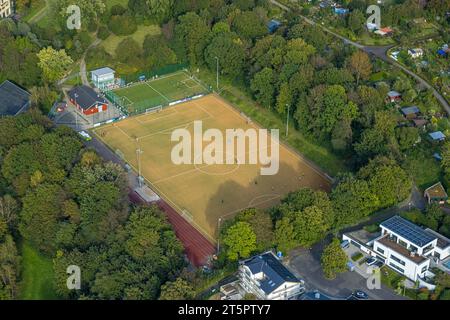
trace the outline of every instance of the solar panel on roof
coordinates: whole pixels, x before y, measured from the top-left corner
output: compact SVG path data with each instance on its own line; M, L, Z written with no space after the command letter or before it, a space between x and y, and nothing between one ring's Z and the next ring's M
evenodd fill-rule
M432 236L424 230L412 223L404 219L399 216L395 216L383 222L381 225L382 226L393 231L395 233L411 242L417 246L422 247L427 244L436 239L437 238Z

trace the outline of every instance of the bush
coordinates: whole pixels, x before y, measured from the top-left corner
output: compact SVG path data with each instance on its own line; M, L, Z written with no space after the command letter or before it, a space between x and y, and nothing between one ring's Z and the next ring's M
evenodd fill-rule
M118 16L122 15L126 12L126 8L119 4L115 4L117 5L112 6L110 10L111 16Z
M351 256L351 260L356 262L356 261L360 260L363 256L364 255L360 252L357 252Z
M108 27L110 31L117 35L128 35L132 34L137 31L137 26L135 21L132 17L128 16L112 16L109 23L108 22Z
M439 299L442 300L450 300L450 289L446 289L440 294Z
M376 224L371 224L373 225L368 225L364 227L364 230L370 233L374 233L378 231L379 230L379 226Z
M98 30L97 36L102 40L104 40L109 37L110 33L110 32L106 26L100 26Z

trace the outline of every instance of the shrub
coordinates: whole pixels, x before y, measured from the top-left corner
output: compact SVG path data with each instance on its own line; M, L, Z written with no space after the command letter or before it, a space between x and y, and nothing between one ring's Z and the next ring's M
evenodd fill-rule
M363 256L363 254L361 252L357 252L351 256L351 259L356 262L356 261L360 260Z
M135 21L132 17L128 16L112 16L109 23L108 22L108 27L110 31L117 35L128 35L132 34L137 30L137 26Z
M110 32L107 27L103 26L100 26L98 30L97 37L103 40L104 40L109 37L110 33Z

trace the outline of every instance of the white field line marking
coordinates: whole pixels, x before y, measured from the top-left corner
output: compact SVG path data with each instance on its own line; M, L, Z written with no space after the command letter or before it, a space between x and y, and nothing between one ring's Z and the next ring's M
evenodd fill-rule
M141 120L138 118L142 117L147 116L153 115L151 114L142 115L136 118L135 120L141 124L145 124L151 122L165 118L170 117L179 113L178 110L175 110L175 111L169 114L160 116L158 117L152 117L151 119L145 120Z
M330 178L325 174L317 169L313 166L309 164L307 159L306 159L301 155L292 151L290 147L286 146L280 141L278 144L284 147L290 154L303 160L302 163L303 163L308 167L310 168L322 177L326 179L324 180L330 181ZM222 101L221 100L221 99L216 98L219 102L227 108L230 109L236 113L240 118L244 119L240 113L231 106L229 106ZM260 127L258 126L252 122L251 126L258 129Z
M168 102L170 102L170 100L164 95L160 92L154 88L148 83L146 83L148 87L149 87L161 96Z
M183 210L173 201L164 193L155 184L151 182L144 176L143 177L150 187L151 187L167 202L176 210L179 215L195 228L204 236L208 239L214 244L216 243L216 239L194 221L194 215L192 220L188 221L183 215ZM133 169L137 174L138 171L134 165L127 159L125 155L124 156L124 161L128 163ZM97 134L96 134L99 139L112 150L114 149L101 137ZM96 133L96 130L93 132Z

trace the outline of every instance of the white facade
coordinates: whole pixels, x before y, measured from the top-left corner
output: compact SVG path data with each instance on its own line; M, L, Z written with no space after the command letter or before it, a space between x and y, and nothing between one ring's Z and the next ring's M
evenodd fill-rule
M13 12L13 4L12 0L0 0L0 18L5 18L10 16Z
M424 277L430 266L430 260L416 255L412 256L411 254L410 256L403 254L399 253L396 249L385 245L377 240L374 243L374 251L386 258L385 263L386 265L410 279L414 281ZM414 258L418 258L414 260Z
M240 285L245 291L254 295L259 299L264 300L287 300L292 299L304 292L304 284L302 280L298 280L270 251L261 255L253 257L244 261L240 262L239 273Z
M110 68L106 67L104 68L99 69L92 71L91 72L91 79L94 85L98 88L102 89L107 88L112 85L114 84L115 78L115 71Z
M408 49L408 55L409 55L413 58L418 58L423 56L423 50L419 48L414 48L416 49Z
M432 274L429 270L432 263L437 264L450 256L450 240L430 229L425 230L414 224L398 216L394 216L381 224L381 235L367 243L362 243L349 235L343 234L343 240L348 240L356 246L362 251L381 260L392 269L401 274L414 281L421 281Z

